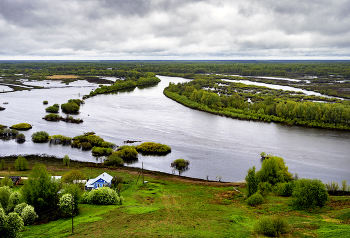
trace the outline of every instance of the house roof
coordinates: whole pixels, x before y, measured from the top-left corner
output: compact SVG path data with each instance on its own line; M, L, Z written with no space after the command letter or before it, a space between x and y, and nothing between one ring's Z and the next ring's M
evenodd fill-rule
M113 178L112 176L105 172L103 173L97 177L93 179L88 180L86 184L84 185L87 187L93 187L93 184L100 179L101 179L107 182L107 183L111 183L111 182Z

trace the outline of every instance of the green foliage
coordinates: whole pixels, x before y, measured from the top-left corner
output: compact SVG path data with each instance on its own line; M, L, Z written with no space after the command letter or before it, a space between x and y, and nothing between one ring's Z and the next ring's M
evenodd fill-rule
M0 170L4 170L6 165L5 160L3 159L1 159L0 164Z
M70 145L72 141L72 138L71 137L67 137L62 135L51 135L53 136L49 136L49 138L48 138L50 142L51 143L55 144Z
M46 169L45 165L41 164L35 164L33 168L28 177L27 181L22 188L21 191L25 201L30 205L34 206L34 207L39 213L53 207L57 202L57 193L59 190L59 184L55 180L51 178Z
M13 211L15 207L23 201L23 197L22 196L19 192L15 191L14 193L13 191L9 198L8 202L7 211L11 212L12 211Z
M62 176L62 182L65 183L72 183L76 180L84 180L85 178L84 174L81 171L77 170L71 170L67 172Z
M67 102L69 103L61 104L61 108L63 112L68 113L78 113L80 108L81 107L77 104L73 102Z
M85 103L83 100L79 99L70 99L69 98L68 103L74 103L78 105L79 107L80 105Z
M14 212L20 214L21 214L23 210L27 205L28 207L28 204L23 202L24 203L17 204L14 209Z
M123 177L116 175L114 176L113 177L113 178L111 182L111 188L116 189L117 189L118 193L118 195L120 195L120 191L122 187L123 183L123 179L124 181Z
M70 160L70 159L68 155L65 155L63 158L63 165L68 166L69 168Z
M277 186L276 190L276 194L280 195L278 196L288 197L292 196L293 191L294 187L294 183L293 182L289 182L287 183L278 183Z
M20 236L19 232L23 229L24 225L23 219L21 218L19 214L15 213L9 213L7 217L6 238L7 237L12 238L16 238Z
M187 171L189 168L188 169L189 164L190 164L188 160L182 159L178 159L174 160L171 164L171 167L177 170L178 170L179 174L179 175L183 172Z
M18 157L15 161L14 165L16 170L19 171L23 171L28 170L28 166L29 166L28 162L24 157L20 156L18 156Z
M74 203L72 195L67 193L68 194L64 194L60 199L58 205L60 209L63 213L72 213L72 209L74 208Z
M254 226L254 230L256 233L265 235L271 237L276 237L289 232L289 226L285 219L281 217L276 217L272 216L274 217L264 217L260 219L256 222Z
M78 204L81 202L82 198L82 188L84 187L80 185L82 184L66 184L63 186L63 190L61 194L68 194L73 195L74 209L76 212L78 208Z
M90 204L99 205L112 205L119 204L123 201L122 200L114 190L108 187L102 187L98 189L93 189L93 190L89 192L87 200Z
M269 193L270 191L271 193L272 188L271 184L267 182L261 182L260 184L259 182L258 188L258 192L265 198Z
M295 186L292 195L293 199L292 204L296 207L300 209L312 209L317 207L321 207L325 206L325 205L329 199L329 196L324 184L320 180L314 179L313 180L309 179L301 179L295 182Z
M28 130L32 128L32 126L28 123L20 123L18 124L13 125L9 128L13 129L18 130Z
M117 153L124 161L137 160L138 156L138 153L135 147L136 146L121 146L120 148L119 146Z
M0 205L0 238L5 237L7 225L7 217L3 208Z
M246 201L249 206L255 206L263 203L264 201L264 199L262 195L258 192L256 192L256 193L252 195L248 198L247 197Z
M247 174L245 178L246 182L247 192L247 197L249 197L254 194L258 191L258 181L256 177L255 166L253 166L253 167L249 169Z
M277 157L278 156L273 156L263 161L261 169L256 173L257 179L258 177L259 182L269 182L270 184L274 186L276 184L280 182L287 182L292 180L292 176L288 171L288 167L286 167L283 158Z
M171 152L171 148L168 146L164 144L157 143L151 142L145 142L141 144L136 146L136 150L144 154L157 154L162 155L167 154Z
M45 112L52 113L58 113L59 110L60 109L55 106L50 106L45 109L47 111Z
M107 148L94 146L92 149L92 154L95 156L107 156L111 154L112 154L113 150L112 148Z
M38 131L40 132L36 132L32 134L32 141L36 143L43 143L48 142L49 134L47 132L43 131Z
M23 143L25 140L25 135L23 133L19 133L16 137L16 141L19 143Z
M6 209L8 205L9 199L12 193L12 191L10 187L6 186L2 186L1 188L0 186L0 203L2 208Z
M77 148L83 148L81 149L86 150L90 149L95 146L97 147L112 148L116 145L115 144L108 142L104 141L104 139L94 134L96 133L93 132L90 132L86 133L82 134L84 135L75 136L72 140L71 146Z
M60 106L60 105L56 103L52 106L59 108Z
M337 183L333 181L332 181L327 184L325 184L327 191L333 193L339 190L339 187L338 183Z
M21 215L22 218L25 225L32 225L34 222L38 217L38 216L35 211L33 206L29 205L25 206L27 207L24 207L20 215Z
M116 153L112 153L112 154L108 156L106 160L104 160L104 164L108 166L122 166L124 163L123 159Z
M342 186L341 190L345 192L346 190L347 192L347 181L345 180L342 181Z
M44 105L48 104L48 101L46 100L44 101L43 102Z
M8 177L3 177L5 178L1 179L1 186L7 186L11 188L13 187L13 183L12 179L11 179Z
M46 115L45 115L44 119L48 121L59 121L61 118L61 116L57 114L53 114L51 113Z

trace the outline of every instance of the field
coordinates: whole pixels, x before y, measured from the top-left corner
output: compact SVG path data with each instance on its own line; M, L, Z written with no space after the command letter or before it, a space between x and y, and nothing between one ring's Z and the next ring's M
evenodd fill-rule
M350 196L332 196L328 204L321 209L306 211L293 209L289 204L290 198L279 197L272 194L268 196L264 204L254 207L248 206L245 200L245 188L236 184L200 181L180 178L176 176L146 172L144 179L149 182L144 184L138 170L123 168L110 169L101 167L90 166L86 163L83 167L77 163L71 163L70 168L65 167L57 163L49 164L49 160L41 160L46 163L50 174L61 175L70 169L79 169L88 177L94 177L105 171L112 175L121 175L125 181L121 194L125 200L122 205L103 206L80 204L80 214L74 218L74 237L264 237L254 232L254 226L257 220L265 216L276 216L285 218L289 225L289 232L282 237L350 237ZM27 226L22 233L22 237L72 237L71 232L72 222L70 218L66 218L39 225ZM1 171L0 176L8 175L9 171ZM35 163L34 159L30 159L30 164ZM22 172L22 176L26 176L27 172Z
M48 79L56 80L57 79L77 79L78 77L79 76L71 75L54 75L52 76L47 76Z

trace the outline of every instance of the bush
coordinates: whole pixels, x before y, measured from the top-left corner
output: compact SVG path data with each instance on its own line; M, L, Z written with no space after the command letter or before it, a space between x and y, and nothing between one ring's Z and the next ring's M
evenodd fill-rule
M171 152L171 148L168 146L164 144L157 143L151 142L145 142L141 144L137 146L136 145L136 150L144 154L161 154L161 155L170 153Z
M1 179L1 186L7 186L11 188L13 187L13 183L12 179L11 179L8 177L3 177L5 178Z
M98 189L95 189L89 192L88 199L89 203L97 205L112 205L120 203L121 201L120 197L117 194L114 190L108 187L102 187Z
M171 164L171 168L172 167L177 170L178 170L179 174L179 175L183 172L188 170L189 168L188 169L189 164L190 164L188 160L182 159L178 159L174 160Z
M122 160L137 160L138 156L138 153L134 146L122 146L118 148L118 152L117 152L120 157L124 159Z
M9 128L13 129L20 130L28 130L32 128L32 126L30 124L26 123L21 123L13 125Z
M245 178L246 181L246 185L247 197L249 197L257 192L258 188L258 182L256 177L255 166L253 166L253 167L249 169L247 174Z
M28 204L23 202L24 203L17 204L14 209L14 212L20 214L21 214L23 210L27 205L28 207Z
M258 188L258 192L265 198L269 193L270 191L271 193L272 188L271 184L267 182L261 182L260 184L259 182Z
M326 189L324 184L319 180L315 179L311 180L312 179L301 179L297 181L296 180L292 196L293 197L292 204L298 208L303 209L312 209L318 206L319 207L323 207L329 199L329 196Z
M76 113L78 112L80 108L79 105L73 102L69 103L70 102L63 104L61 104L61 108L63 112L68 113Z
M254 231L259 234L262 234L271 237L276 237L281 235L282 234L288 233L289 227L288 223L286 222L284 218L280 217L263 217L255 223L254 227Z
M53 136L49 136L49 138L48 138L50 142L51 143L55 144L70 145L72 140L71 137L69 137L62 135L51 135Z
M79 99L70 99L69 98L68 103L74 103L78 105L79 107L80 105L85 103L83 100Z
M56 103L52 106L59 108L60 106L60 105Z
M58 113L59 109L58 107L54 106L50 106L45 109L47 111L45 112L54 113Z
M24 207L21 213L21 216L25 225L30 225L34 224L34 222L38 217L38 216L35 211L33 206L29 205L25 206L27 207Z
M27 160L23 157L22 156L18 156L18 157L15 161L14 165L16 170L19 171L23 171L28 170L28 164Z
M256 192L256 193L252 195L246 200L248 205L253 206L261 204L264 202L264 199L259 192Z
M68 166L69 168L70 160L70 159L68 155L65 155L63 158L63 165Z
M90 204L89 196L89 192L87 191L86 191L82 194L81 199L81 203L84 204Z
M74 208L76 212L78 208L78 204L81 202L82 198L82 193L83 185L81 184L65 184L63 188L63 190L62 194L68 194L73 195L74 203Z
M292 180L292 176L288 171L288 167L286 167L283 158L273 156L263 161L261 169L255 174L258 178L259 182L268 182L272 185L274 186L276 184L280 182L288 182Z
M38 143L43 143L48 142L49 134L47 132L43 131L38 131L40 132L36 132L32 134L32 141Z
M18 192L16 191L11 194L9 198L8 203L7 211L12 212L17 205L21 203L23 199L22 195Z
M92 149L92 152L93 156L107 156L111 154L112 154L113 150L112 148L96 147L95 145Z
M3 159L1 159L0 164L0 170L4 170L6 165L5 160Z
M57 115L59 114L54 114L50 113L50 114L45 115L44 119L48 121L57 121L61 119L61 116Z
M84 180L85 178L84 174L81 171L77 170L71 170L67 172L62 176L62 182L67 183L72 183L76 180Z
M21 143L25 142L25 135L23 133L19 133L16 137L16 141L19 143Z
M294 186L293 182L289 182L287 183L279 183L278 182L276 191L277 195L281 196L288 197L292 196Z
M19 237L19 234L22 229L23 229L24 225L23 219L21 218L19 214L15 213L9 213L7 217L7 222L6 237Z
M46 100L44 101L43 102L44 105L48 104L48 101Z
M64 194L60 199L58 205L60 208L60 209L62 212L67 214L68 213L72 213L72 208L74 205L74 203L73 198L71 194Z
M12 193L12 192L11 188L7 186L2 186L4 187L0 187L0 203L2 207L2 208L6 209L8 205L9 199Z
M7 217L3 208L0 205L0 237L5 237L7 224Z
M119 157L116 153L112 153L112 154L108 156L106 160L104 162L105 165L110 166L122 166L124 163L123 159Z

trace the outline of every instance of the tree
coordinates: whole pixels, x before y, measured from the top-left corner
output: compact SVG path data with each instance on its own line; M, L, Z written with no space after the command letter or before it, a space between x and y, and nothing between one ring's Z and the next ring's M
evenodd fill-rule
M123 181L123 177L116 175L114 176L113 177L113 178L111 182L111 188L117 189L118 193L118 195L120 195L120 191L122 187Z
M68 155L65 155L63 158L63 163L64 165L69 167L70 161L70 159Z
M0 205L5 209L7 208L9 199L12 193L12 192L11 188L7 186L2 186L4 187L0 187Z
M0 170L4 170L5 168L5 164L6 166L5 161L3 158L0 162Z
M255 167L254 165L253 167L249 169L247 174L245 178L246 182L247 192L247 197L249 197L254 194L258 191L258 181L256 176Z
M60 199L58 205L63 213L68 214L72 213L72 208L74 205L74 203L73 198L71 194L64 194Z
M171 167L177 170L178 170L179 174L179 175L184 172L188 170L189 168L188 169L189 164L190 164L188 160L182 159L178 159L174 160L171 164Z
M23 219L21 218L19 214L15 213L9 213L7 217L7 222L6 237L12 237L14 238L19 237L19 232L23 229L24 225Z
M8 201L7 212L9 212L13 211L16 206L22 202L23 198L21 194L19 192L15 191L16 192L12 192L12 194L10 196Z
M292 180L292 176L288 171L288 167L286 167L283 158L275 156L271 156L273 157L268 158L263 161L261 169L256 173L259 182L268 182L273 185L274 185L280 182L288 182Z
M59 190L59 184L55 180L51 178L46 169L45 165L41 164L36 164L29 175L28 179L24 186L23 186L21 191L24 198L27 203L33 206L39 213L55 206L57 203L58 198L57 193Z
M7 186L12 188L13 187L13 183L12 179L11 179L8 177L3 177L5 178L1 179L1 186Z
M28 164L27 160L23 157L22 156L18 156L18 157L15 161L14 165L16 170L21 171L29 170L28 169Z
M20 215L21 215L22 218L25 225L32 225L34 222L38 217L38 216L35 211L33 206L29 205L27 205L22 211Z
M62 182L67 183L72 183L76 180L84 180L85 178L84 174L81 171L77 170L71 170L67 172L62 176Z

